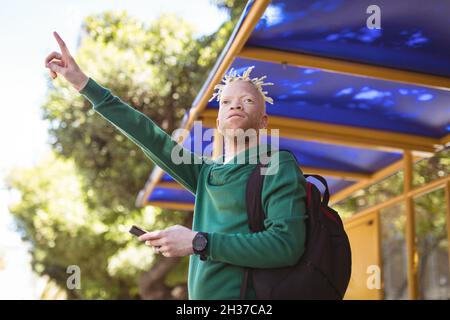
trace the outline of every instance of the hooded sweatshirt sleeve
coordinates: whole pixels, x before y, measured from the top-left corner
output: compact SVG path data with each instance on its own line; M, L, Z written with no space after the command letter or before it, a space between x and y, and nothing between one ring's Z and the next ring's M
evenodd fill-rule
M203 158L196 155L180 145L148 117L142 113L136 110L111 93L109 89L103 87L90 77L87 83L79 92L92 103L93 109L113 125L121 132L141 148L147 157L169 174L177 181L195 195L197 186L199 173L204 162ZM180 161L173 161L172 152L174 151L178 155L189 155L182 158L190 160L177 163Z

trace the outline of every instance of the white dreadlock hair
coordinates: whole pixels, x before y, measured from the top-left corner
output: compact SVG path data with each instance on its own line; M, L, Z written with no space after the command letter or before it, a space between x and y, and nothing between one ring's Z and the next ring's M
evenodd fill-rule
M265 83L262 81L268 76L263 76L260 78L254 78L252 79L249 77L251 72L255 66L250 66L241 76L237 75L237 71L232 68L228 74L222 79L223 84L219 84L215 85L214 89L219 91L215 92L209 101L211 101L217 97L217 101L219 101L223 90L225 86L235 81L240 80L251 82L258 90L261 94L264 100L273 105L273 99L267 96L268 91L263 91L262 86L273 85L271 82Z

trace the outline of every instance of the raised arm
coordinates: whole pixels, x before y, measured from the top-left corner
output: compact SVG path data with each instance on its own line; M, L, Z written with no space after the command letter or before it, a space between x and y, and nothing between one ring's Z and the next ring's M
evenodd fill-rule
M139 146L150 159L168 173L177 181L194 194L196 192L198 176L205 160L186 149L182 148L184 153L189 155L189 159L188 163L175 164L172 160L172 152L176 147L180 150L180 146L165 132L156 124L144 114L136 110L111 93L109 89L103 87L91 78L86 76L79 67L70 53L64 42L56 32L53 33L61 49L61 53L56 52L52 52L45 60L46 67L50 69L52 78L55 79L59 73L78 91L92 103L94 110L100 114L126 136Z

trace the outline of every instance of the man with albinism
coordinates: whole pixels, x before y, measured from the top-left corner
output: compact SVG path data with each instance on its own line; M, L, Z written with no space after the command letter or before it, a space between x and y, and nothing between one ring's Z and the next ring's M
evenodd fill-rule
M217 128L224 139L224 155L212 162L183 148L183 152L187 152L191 161L175 164L172 160L172 150L179 145L165 132L147 116L131 107L82 71L59 35L53 32L62 53L53 52L45 58L45 64L54 80L60 74L82 95L93 105L94 110L105 118L142 149L146 156L195 196L195 205L192 229L179 225L146 233L138 238L166 257L190 256L188 279L188 299L239 299L242 280L245 268L275 268L295 265L303 254L305 246L306 181L294 157L288 152L274 150L267 164L261 199L266 216L264 223L265 231L250 234L246 211L246 181L258 162L262 161L259 139L249 140L236 139L243 132L251 130L258 131L267 128L268 120L265 103L273 101L261 87L272 83L263 83L264 77L251 79L249 75L254 67L250 67L241 75L232 72L225 76L223 84L215 85L217 90L211 99L217 98L219 105ZM255 291L249 281L245 299L255 299Z

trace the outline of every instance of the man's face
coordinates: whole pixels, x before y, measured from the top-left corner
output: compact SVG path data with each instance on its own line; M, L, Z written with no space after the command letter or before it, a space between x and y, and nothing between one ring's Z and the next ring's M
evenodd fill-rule
M226 135L226 133L233 133L235 129L243 129L244 131L251 128L256 130L260 129L267 128L267 116L265 110L264 100L258 89L251 83L246 81L238 80L225 86L222 92L220 100L220 104L217 121L217 128L222 135Z

